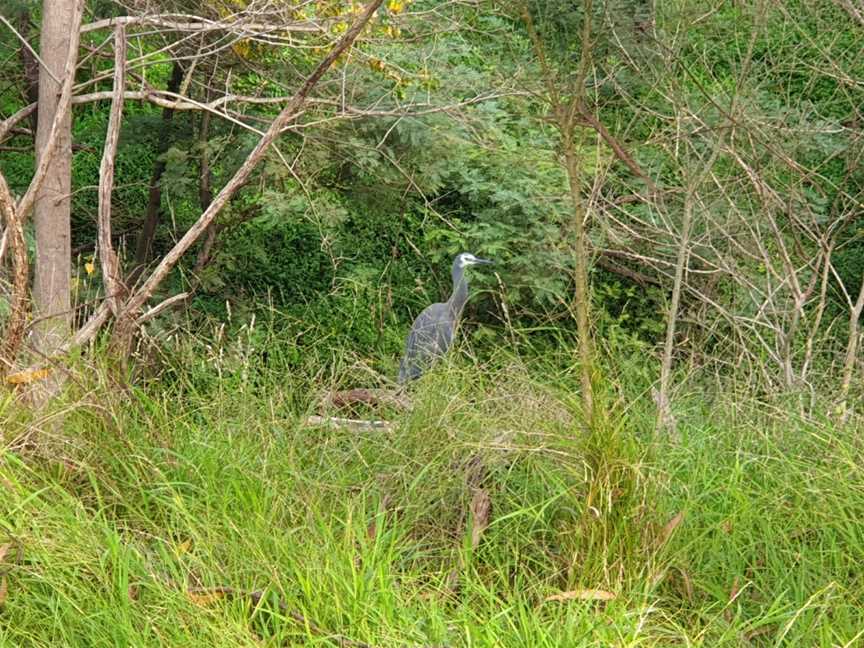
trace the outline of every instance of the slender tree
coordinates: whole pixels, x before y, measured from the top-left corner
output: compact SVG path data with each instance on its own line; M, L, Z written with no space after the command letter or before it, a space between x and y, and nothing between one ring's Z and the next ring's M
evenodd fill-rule
M586 421L592 423L594 406L593 385L594 348L590 322L590 300L588 274L588 249L586 240L588 223L588 210L583 191L583 175L581 159L577 152L577 130L586 100L586 80L591 64L592 15L593 0L584 0L582 5L583 19L578 70L574 80L562 82L568 87L561 88L562 79L550 63L545 44L526 3L521 4L520 13L529 35L539 67L552 119L559 133L561 150L568 179L569 195L573 210L571 224L573 232L574 274L574 306L579 344L579 357L582 404Z
M77 52L78 42L77 22L81 20L77 0L45 0L42 10L42 22L40 32L40 55L46 68L39 73L39 94L36 145L37 160L48 162L44 181L35 198L34 217L36 248L33 299L35 348L42 354L52 354L67 340L71 332L71 214L72 112L67 108L57 121L60 106L61 82L68 74L74 75L74 68L66 70L67 60L73 59L70 52ZM54 151L47 148L52 129L56 129Z

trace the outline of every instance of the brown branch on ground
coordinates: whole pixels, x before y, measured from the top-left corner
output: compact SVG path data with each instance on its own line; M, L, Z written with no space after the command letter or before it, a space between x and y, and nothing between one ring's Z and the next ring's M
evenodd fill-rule
M834 0L854 21L858 23L860 27L864 28L864 3L860 7L856 7L853 0Z
M463 536L466 532L466 520L470 520L471 530L471 545L473 550L478 549L483 534L490 524L492 507L491 498L488 492L482 485L489 473L488 466L479 452L470 456L464 465L465 483L472 494L472 498L467 513L463 511L459 525L458 535ZM460 551L457 565L452 568L447 577L446 584L450 593L454 595L458 593L460 586L460 577L465 568L464 555Z
M390 405L408 411L411 407L411 401L404 392L382 389L355 388L355 389L336 391L330 393L325 400L324 404L338 409L352 406L356 404L375 405Z
M374 431L391 432L395 430L395 424L384 420L366 420L335 417L326 417L313 415L306 418L303 425L307 427L322 426L327 426L354 431Z
M471 518L471 543L472 549L476 550L479 546L483 534L490 523L492 506L491 499L487 491L482 488L475 488L470 506Z

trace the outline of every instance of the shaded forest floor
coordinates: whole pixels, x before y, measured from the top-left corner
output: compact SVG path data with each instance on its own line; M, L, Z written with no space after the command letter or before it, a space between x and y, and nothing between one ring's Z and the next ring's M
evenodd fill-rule
M214 358L175 369L150 386L124 393L92 376L72 388L68 401L39 416L25 414L8 399L0 402L3 436L0 559L0 645L7 646L711 646L855 646L864 636L864 473L860 433L801 418L789 410L732 397L680 397L679 439L655 438L649 397L621 398L613 384L600 387L604 417L594 434L582 432L569 376L538 381L516 360L481 378L456 365L429 375L416 386L412 412L378 412L398 425L394 432L307 428L301 424L315 398L315 378L263 365L250 357L231 363Z

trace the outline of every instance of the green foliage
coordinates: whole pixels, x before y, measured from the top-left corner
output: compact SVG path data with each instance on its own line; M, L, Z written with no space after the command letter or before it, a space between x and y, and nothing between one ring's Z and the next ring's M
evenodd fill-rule
M284 202L285 196L273 191L264 191L260 197L261 215L239 231L229 233L222 244L227 253L220 254L218 264L208 269L210 280L203 285L208 291L230 285L232 290L246 289L253 294L262 294L275 286L279 291L280 297L288 303L302 302L310 296L327 290L332 285L332 267L322 247L320 233L313 223L305 220L295 207L304 200L298 198Z
M329 327L336 341L361 354L396 352L409 322L425 304L447 297L451 256L465 249L496 259L494 273L477 273L468 318L484 328L469 327L482 354L503 336L496 323L509 318L509 333L551 355L571 325L572 212L536 61L516 4L467 6L418 0L382 11L367 40L338 64L343 84L325 82L305 113L218 219L219 236L212 263L198 273L194 312L226 317L228 308L251 315L268 301L285 312ZM662 190L663 209L628 199L646 187L587 126L580 129L578 150L592 204L589 238L594 248L614 247L666 261L674 255L686 169L677 143L687 142L694 157L711 151L713 133L729 133L731 145L786 204L771 206L783 238L806 262L818 246L798 235L800 213L817 229L830 228L860 205L864 176L855 145L863 74L859 31L838 4L829 1L718 5L710 11L690 0L653 5L642 0L606 0L592 3L592 55L587 102L590 109ZM204 145L199 140L200 114L178 111L167 128L161 109L142 102L126 102L113 204L117 247L128 261L146 209L150 179L158 163L166 164L153 258L163 255L201 213L198 172L203 151L210 159L214 192L224 185L257 140L257 135L214 116ZM623 355L651 353L661 335L665 290L645 291L624 277L592 272L597 336ZM320 42L304 48L245 43L224 52L209 84L232 93L270 97L287 95L321 57ZM107 101L75 107L73 177L73 246L83 263L93 256L99 166L108 110ZM724 225L723 214L735 211L752 217L754 231L766 231L765 202L747 170L729 154L718 157L711 181L721 188L707 198L694 229L698 255L728 252L702 216ZM527 4L565 93L581 54L583 4L531 1ZM861 282L860 224L852 218L839 235L833 264L846 290L853 295ZM0 89L0 109L5 117L22 106L17 38L4 31L0 43L10 84ZM173 66L160 37L138 37L137 46L154 57L144 73L149 86L165 88ZM748 291L720 278L710 294L737 315L751 316L760 310ZM34 169L32 153L4 150L2 168L14 191L22 194ZM79 83L95 79L92 90L108 90L111 59L93 55L78 72ZM275 114L277 105L234 105L235 115L256 128ZM846 303L840 284L832 274L825 326L834 326ZM346 1L304 5L306 17L345 16ZM196 260L194 248L168 282L172 292L186 287ZM388 114L335 119L334 105L344 101ZM735 267L760 281L767 273L762 262L742 253ZM632 220L669 231L646 239L627 232ZM119 14L122 6L88 3L88 20ZM194 69L189 88L200 94L209 63ZM730 129L725 112L735 94L741 128ZM436 113L434 107L465 102L487 93L496 98ZM78 299L96 298L97 283L80 283ZM88 47L102 46L106 31L84 36ZM714 328L706 345L721 345L727 330ZM29 146L28 137L19 134L7 142L17 150ZM202 6L195 8L215 18L223 8ZM776 240L762 242L772 256L780 254ZM699 117L676 122L675 111ZM624 224L613 233L608 214ZM398 114L412 104L420 116Z

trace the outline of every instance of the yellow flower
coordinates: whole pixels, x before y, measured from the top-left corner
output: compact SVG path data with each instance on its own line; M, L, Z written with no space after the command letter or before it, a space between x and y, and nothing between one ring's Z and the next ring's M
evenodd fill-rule
M404 3L399 0L390 0L388 4L389 11L395 14L401 13L404 9Z
M86 272L88 275L92 275L95 271L95 265L93 261L88 261L90 262L85 263L84 268Z

